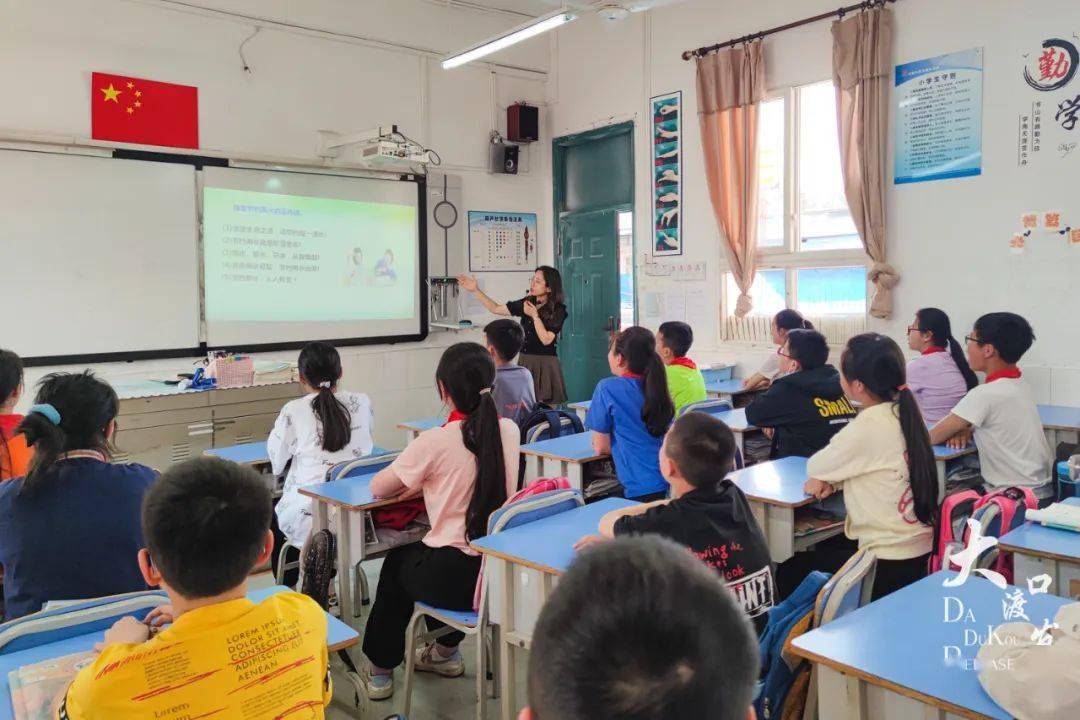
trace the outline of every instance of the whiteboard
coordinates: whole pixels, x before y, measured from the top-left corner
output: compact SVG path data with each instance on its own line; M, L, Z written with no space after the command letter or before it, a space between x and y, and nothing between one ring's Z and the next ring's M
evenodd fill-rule
M2 346L28 358L154 351L197 347L199 343L198 254L198 223L194 166L188 165L0 149L0 229L5 305Z

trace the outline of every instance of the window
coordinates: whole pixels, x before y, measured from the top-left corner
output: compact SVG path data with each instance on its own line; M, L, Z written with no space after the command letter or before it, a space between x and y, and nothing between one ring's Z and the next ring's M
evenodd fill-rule
M620 308L620 328L626 328L635 324L634 292L634 262L633 239L633 213L629 211L618 212L619 266Z
M758 271L751 293L754 303L750 318L740 321L732 317L739 292L731 274L724 274L725 337L768 342L768 324L763 320L784 307L794 307L820 325L832 342L844 342L846 335L864 329L867 303L866 269L868 262L846 202L841 167L834 87L831 80L778 91L760 105L758 129Z

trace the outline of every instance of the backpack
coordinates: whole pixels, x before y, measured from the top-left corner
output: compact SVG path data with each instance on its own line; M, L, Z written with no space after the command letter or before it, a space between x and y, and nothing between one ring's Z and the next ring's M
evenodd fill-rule
M521 423L520 445L584 432L585 428L577 414L553 408L543 403L537 403L533 410ZM519 464L518 487L522 487L525 479L526 459L522 454Z
M951 566L950 559L953 554L964 550L966 538L966 522L983 496L974 489L957 492L947 496L941 505L939 520L935 529L933 550L929 562L929 573L934 573Z
M767 625L759 641L761 672L760 689L754 701L754 710L760 720L781 720L801 718L809 687L810 662L785 652L792 640L812 629L817 596L830 577L827 573L816 571L809 574L789 597L769 611Z
M976 503L972 517L980 522L983 535L1000 538L1025 522L1027 509L1037 509L1038 501L1032 490L1026 487L1007 487L984 496ZM1002 552L995 548L988 551L985 557L979 559L979 566L993 570L1001 574L1011 584L1014 578L1012 553ZM965 533L964 542L968 541L968 533Z

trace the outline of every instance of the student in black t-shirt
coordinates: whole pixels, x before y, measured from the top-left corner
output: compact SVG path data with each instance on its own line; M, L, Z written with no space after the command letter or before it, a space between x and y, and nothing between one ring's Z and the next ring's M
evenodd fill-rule
M826 338L815 330L792 330L778 351L782 376L777 378L767 391L746 408L747 422L772 435L771 459L793 456L809 457L826 446L831 438L856 415L854 408L844 396L838 371L827 363L829 350Z
M606 514L600 521L599 530L604 539L627 535L658 534L679 543L717 572L753 621L759 633L765 626L768 610L773 606L774 586L767 543L741 490L725 477L733 468L735 443L731 430L721 421L704 412L690 412L677 419L665 437L660 453L660 470L671 487L671 499L619 509ZM589 537L578 542L579 547L603 538Z

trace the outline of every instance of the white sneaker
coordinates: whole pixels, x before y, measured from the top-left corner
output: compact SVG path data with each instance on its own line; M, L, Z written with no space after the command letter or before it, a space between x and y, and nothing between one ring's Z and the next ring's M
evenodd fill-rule
M459 650L455 649L454 653L448 658L443 659L435 651L435 644L433 643L417 650L415 669L419 672L428 672L450 678L458 677L464 674L464 664Z
M393 675L373 675L369 664L365 662L359 671L360 677L370 700L382 700L390 698L393 695L394 689Z

